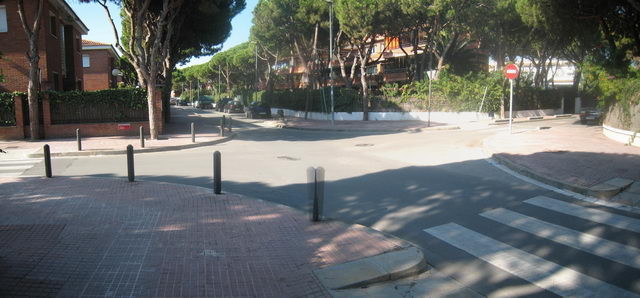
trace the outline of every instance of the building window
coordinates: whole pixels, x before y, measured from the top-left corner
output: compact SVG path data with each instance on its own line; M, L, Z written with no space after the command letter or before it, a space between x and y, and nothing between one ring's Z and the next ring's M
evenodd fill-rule
M50 17L50 31L51 35L55 36L56 37L58 36L57 27L57 21L55 16L53 15L51 16Z
M86 68L90 67L90 56L88 55L83 55L82 58L83 67Z
M2 5L0 7L0 32L8 32L8 27L6 10L6 6Z

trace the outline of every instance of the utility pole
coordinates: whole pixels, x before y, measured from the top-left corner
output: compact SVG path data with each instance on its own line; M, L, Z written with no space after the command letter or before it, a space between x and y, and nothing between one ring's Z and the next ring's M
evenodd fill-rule
M257 99L258 93L257 95L258 89L258 49L258 45L256 41L255 44L255 80L254 84L255 90L255 94L254 101L257 101L258 97Z
M332 28L333 12L333 0L326 0L330 5L329 15L330 21L330 48L329 52L330 59L329 57L330 79L330 88L331 110L331 124L333 127L335 121L334 104L334 86L333 63L333 32Z
M221 89L220 91L221 83L221 65L219 65L218 80L219 81L218 84L218 94L219 98L217 99L220 100L221 98Z

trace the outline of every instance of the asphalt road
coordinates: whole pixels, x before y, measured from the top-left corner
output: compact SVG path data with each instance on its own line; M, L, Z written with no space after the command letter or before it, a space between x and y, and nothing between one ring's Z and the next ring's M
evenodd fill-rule
M519 179L489 163L482 149L483 139L507 128L503 126L473 129L408 133L364 133L309 131L259 128L255 121L233 117L240 120L234 127L239 134L232 142L189 150L135 155L137 179L169 182L212 187L212 152L218 149L222 154L223 190L263 199L307 210L309 205L305 173L309 166L323 166L326 171L326 187L325 214L327 218L366 225L416 243L423 248L428 262L481 294L493 296L582 296L589 293L599 297L640 294L640 215L586 203L557 193ZM124 156L64 158L54 160L54 175L63 176L88 175L126 178L126 160ZM557 120L517 125L516 130L535 129L539 126L573 125L574 120ZM217 118L220 113L198 112L200 117Z

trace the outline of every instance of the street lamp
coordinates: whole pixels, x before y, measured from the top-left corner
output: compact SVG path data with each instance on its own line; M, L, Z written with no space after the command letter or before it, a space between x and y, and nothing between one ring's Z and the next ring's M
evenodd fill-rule
M329 19L330 17L330 48L329 52L330 58L329 57L330 79L330 83L331 83L330 87L331 109L331 124L333 127L335 121L334 104L334 88L333 63L332 65L333 57L333 32L332 28L333 10L333 0L324 0L330 4Z

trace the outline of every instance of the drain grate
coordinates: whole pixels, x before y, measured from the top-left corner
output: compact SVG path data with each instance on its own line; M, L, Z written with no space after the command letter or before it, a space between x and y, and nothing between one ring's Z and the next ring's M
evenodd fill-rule
M361 144L357 144L354 146L359 147L369 147L374 146L373 144L363 143Z
M300 159L288 156L279 156L276 158L281 159L293 161L296 161Z

